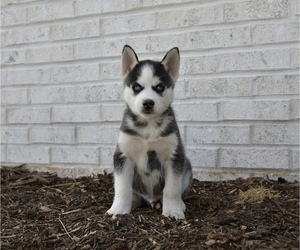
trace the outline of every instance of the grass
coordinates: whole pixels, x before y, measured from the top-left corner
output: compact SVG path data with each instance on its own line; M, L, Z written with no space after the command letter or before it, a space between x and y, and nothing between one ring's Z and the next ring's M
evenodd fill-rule
M280 196L278 192L269 188L263 187L255 187L257 188L252 188L244 192L240 190L239 196L237 202L235 203L239 204L243 204L247 202L255 203L259 203L263 202L265 198L267 198L272 199L277 198Z

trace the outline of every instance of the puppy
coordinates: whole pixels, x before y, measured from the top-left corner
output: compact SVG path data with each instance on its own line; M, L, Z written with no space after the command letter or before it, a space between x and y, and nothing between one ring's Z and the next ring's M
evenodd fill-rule
M190 162L186 156L173 110L171 106L175 83L179 75L180 56L178 48L173 48L166 54L161 62L149 60L140 61L131 46L125 45L122 54L122 75L124 82L124 98L127 105L122 122L118 142L114 156L114 188L115 194L113 203L107 214L113 215L130 213L133 208L138 207L146 203L155 208L162 208L162 215L179 219L185 219L184 214L186 207L182 199L183 194L188 190L192 180L192 170Z

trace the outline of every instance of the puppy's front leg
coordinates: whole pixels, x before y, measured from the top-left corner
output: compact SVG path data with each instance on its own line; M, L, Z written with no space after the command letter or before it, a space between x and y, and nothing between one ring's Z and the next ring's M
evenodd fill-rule
M124 157L122 160L122 166L118 168L115 167L114 176L114 188L115 194L113 203L111 207L107 212L107 214L115 215L120 214L126 214L130 213L132 206L133 193L132 188L132 183L133 179L134 169L133 163L129 159Z
M172 161L167 161L165 165L165 186L163 192L163 211L162 215L166 216L167 217L175 217L175 219L183 219L185 218L184 213L186 207L182 200L182 173L175 170L172 165Z

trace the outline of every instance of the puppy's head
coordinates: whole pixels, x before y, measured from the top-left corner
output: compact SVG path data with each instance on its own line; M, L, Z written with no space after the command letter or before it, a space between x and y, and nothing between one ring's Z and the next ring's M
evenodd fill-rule
M135 114L144 118L150 118L163 113L170 105L173 99L173 92L174 86L179 74L179 69L180 57L178 48L171 49L165 56L161 62L153 61L150 60L140 61L131 46L125 45L122 54L122 76L124 80L124 98L129 107Z

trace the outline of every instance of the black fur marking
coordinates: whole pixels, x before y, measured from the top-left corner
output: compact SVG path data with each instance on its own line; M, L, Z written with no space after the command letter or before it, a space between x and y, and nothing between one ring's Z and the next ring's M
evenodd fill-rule
M184 170L186 158L183 146L179 137L179 142L176 150L175 153L172 158L173 167L173 171L177 174L182 174Z
M121 127L121 131L129 135L136 136L140 136L137 132L132 129L131 129L128 127Z
M138 78L140 77L142 68L146 65L148 65L153 68L155 76L159 77L161 83L165 88L169 88L170 87L174 88L174 83L170 76L167 72L164 67L160 62L149 60L143 60L145 61L140 61L132 70L127 76L124 81L124 84L129 87L132 87L133 84L136 83Z
M148 124L148 122L144 121L138 121L138 120L134 122L134 125L137 127L146 127Z
M161 176L159 179L159 183L154 186L153 191L154 196L161 196L163 194L163 190L165 185L165 181Z
M117 146L116 151L115 151L113 159L114 159L114 169L116 173L121 174L123 170L124 166L124 164L127 158L124 155L123 157L123 153L120 151L119 146Z
M137 166L135 166L134 171L133 184L132 186L133 190L139 194L147 195L148 194L147 189L146 187L142 181L142 180L137 170Z
M179 136L179 131L178 126L176 121L174 112L172 108L173 107L169 107L163 114L163 116L166 116L171 118L171 120L165 129L161 132L160 136L162 137L166 137L174 133L178 134Z
M151 174L150 172L146 171L144 173L145 176L149 177Z
M148 125L148 122L144 121L140 121L138 118L138 116L133 113L129 107L128 106L125 112L128 116L129 117L131 118L134 123L135 126L138 127L144 127Z
M157 122L156 125L157 123L157 128L161 127L162 126L162 122Z
M123 119L121 125L120 130L125 133L134 136L140 136L136 131L127 124L127 120L126 120L128 117L133 120L134 124L137 126L146 126L147 124L140 123L138 120L138 117L132 112L128 106L127 107L124 113Z
M131 118L134 123L135 126L138 127L144 127L148 125L148 122L147 121L139 120L139 117L133 113L129 107L127 109L127 115Z
M161 163L157 156L157 155L155 151L149 151L147 152L148 160L147 168L151 173L154 170L159 170L159 172L162 168L161 167Z

